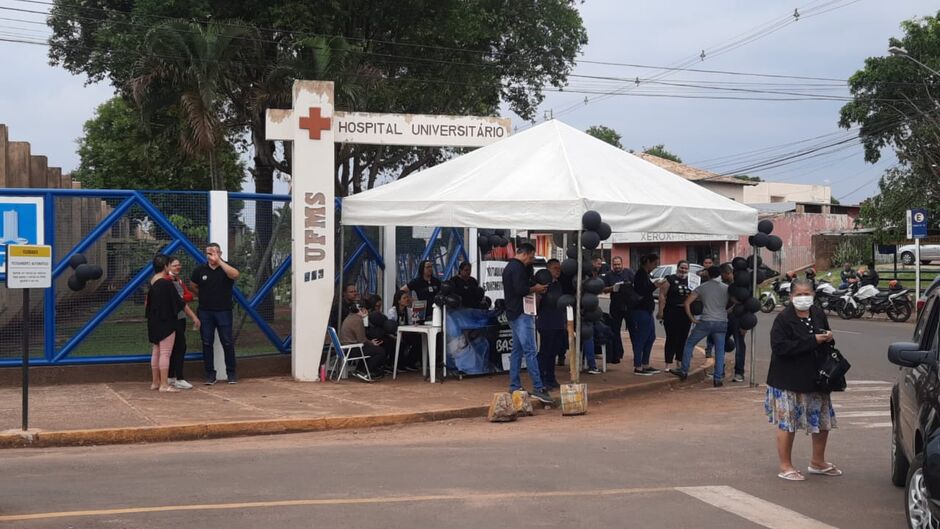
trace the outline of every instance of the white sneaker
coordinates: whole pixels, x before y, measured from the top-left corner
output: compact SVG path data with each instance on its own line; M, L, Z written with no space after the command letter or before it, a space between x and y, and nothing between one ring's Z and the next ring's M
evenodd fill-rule
M174 386L179 389L191 389L193 388L192 384L191 384L181 378L173 383Z

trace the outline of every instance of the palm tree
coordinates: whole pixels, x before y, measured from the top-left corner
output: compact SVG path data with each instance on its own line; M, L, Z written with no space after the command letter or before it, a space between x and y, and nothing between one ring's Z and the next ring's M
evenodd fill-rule
M136 76L130 80L130 90L137 104L144 110L166 106L174 107L182 122L180 144L186 154L204 156L209 161L211 188L217 190L225 189L224 178L218 171L216 155L229 130L225 126L227 114L232 112L231 103L245 71L258 56L259 40L256 30L241 24L210 22L206 24L181 21L168 21L151 29L145 36L143 57L136 66Z

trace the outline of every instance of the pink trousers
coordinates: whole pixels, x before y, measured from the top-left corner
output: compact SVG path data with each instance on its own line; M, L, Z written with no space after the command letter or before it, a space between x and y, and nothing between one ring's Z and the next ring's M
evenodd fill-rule
M175 339L175 333L172 333L157 344L152 345L151 367L154 368L165 369L169 368L170 359Z

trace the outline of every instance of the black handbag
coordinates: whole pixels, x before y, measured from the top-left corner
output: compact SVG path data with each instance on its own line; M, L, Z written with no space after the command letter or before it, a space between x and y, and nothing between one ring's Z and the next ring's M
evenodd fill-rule
M847 386L845 376L851 365L838 349L830 345L825 352L817 352L817 370L816 385L819 390L825 392L844 391Z

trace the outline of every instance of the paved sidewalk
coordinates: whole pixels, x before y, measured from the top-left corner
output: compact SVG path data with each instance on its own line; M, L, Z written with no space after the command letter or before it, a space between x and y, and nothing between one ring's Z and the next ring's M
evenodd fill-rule
M30 433L20 432L20 387L0 388L0 447L53 446L167 441L243 435L255 435L388 425L485 416L492 393L507 390L508 374L446 379L444 383L428 384L419 373L400 373L397 381L387 377L378 383L366 384L352 378L337 383L297 382L287 377L245 379L236 385L205 386L196 380L194 389L176 393L161 393L149 390L149 381L31 387L30 394ZM665 388L680 383L675 376L665 373L646 377L633 375L629 349L624 363L609 366L608 372L601 375L582 374L580 382L587 383L591 403L639 391ZM662 341L658 339L653 353L653 365L662 368ZM558 381L568 381L568 367L558 367ZM702 380L701 369L692 374L687 384ZM703 358L699 350L694 364L701 365ZM523 384L530 384L524 373Z

